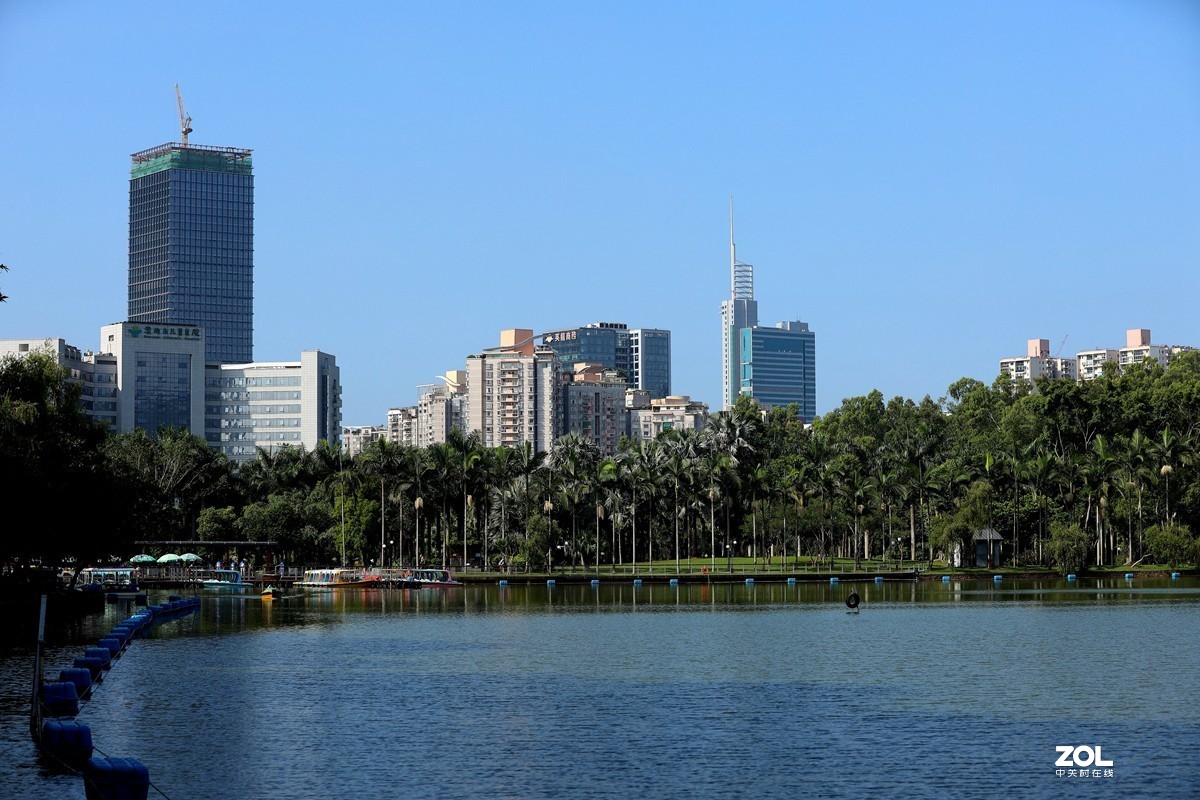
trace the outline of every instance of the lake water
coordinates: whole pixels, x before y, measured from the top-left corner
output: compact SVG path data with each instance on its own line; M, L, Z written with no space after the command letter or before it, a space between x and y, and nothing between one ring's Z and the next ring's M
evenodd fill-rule
M159 625L151 637L134 641L80 713L101 752L143 760L155 785L172 800L207 797L284 798L371 796L549 797L1190 797L1200 792L1200 679L1200 582L1141 579L1126 581L787 585L494 587L316 595L263 605L257 598L205 598L201 613ZM83 798L82 781L40 763L26 727L32 648L8 648L0 661L0 797ZM54 628L46 672L52 676L129 610L110 606L105 615ZM1058 776L1056 745L1099 745L1113 775ZM854 589L862 595L861 614L848 614L842 601Z

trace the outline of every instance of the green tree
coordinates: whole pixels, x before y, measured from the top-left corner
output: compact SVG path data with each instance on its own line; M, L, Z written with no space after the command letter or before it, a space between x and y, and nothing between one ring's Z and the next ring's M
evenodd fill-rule
M124 483L137 487L143 527L141 534L145 539L173 539L190 538L195 532L200 511L211 502L229 499L232 489L231 474L232 466L224 455L208 447L204 440L181 429L163 427L154 437L141 428L107 438L103 448L107 468Z
M203 509L198 516L197 532L200 539L207 541L233 541L241 538L238 526L239 517L235 509L231 506L225 507L211 507Z
M0 479L11 515L18 509L61 509L68 506L87 510L96 524L82 525L75 514L47 514L39 521L36 535L20 535L15 529L0 538L0 561L24 563L36 557L52 565L71 555L81 562L119 554L131 545L134 535L127 522L126 500L131 499L104 466L99 450L106 434L80 411L81 388L57 362L57 356L48 349L23 355L0 358Z
M1091 535L1076 523L1053 522L1050 527L1050 537L1045 546L1045 555L1049 562L1063 575L1082 571L1087 564L1091 541Z
M1144 533L1147 548L1157 562L1167 564L1170 569L1197 560L1197 540L1186 525L1179 524L1153 525Z
M336 519L328 503L320 493L293 490L271 495L267 500L249 504L243 511L240 521L242 533L250 540L275 542L280 555L292 563L327 565L335 559L338 551L338 540L329 533Z

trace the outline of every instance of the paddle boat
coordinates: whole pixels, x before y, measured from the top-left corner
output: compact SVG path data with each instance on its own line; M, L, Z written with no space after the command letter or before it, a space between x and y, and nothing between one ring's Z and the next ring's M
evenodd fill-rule
M412 585L419 587L451 587L464 585L460 582L455 580L449 570L437 569L415 569L409 579Z
M344 568L306 570L303 574L302 579L296 582L297 587L316 591L353 588L357 589L374 588L380 587L382 583L378 575L364 575L362 569Z
M271 601L276 599L280 599L284 597L283 590L272 586L268 586L262 591L261 596L262 601Z
M240 592L248 591L254 588L251 583L243 581L240 571L236 570L222 569L214 570L200 570L196 572L194 580L200 587L206 590Z
M131 567L88 567L80 571L76 587L82 589L86 587L97 587L90 590L103 590L107 592L137 592L139 569Z

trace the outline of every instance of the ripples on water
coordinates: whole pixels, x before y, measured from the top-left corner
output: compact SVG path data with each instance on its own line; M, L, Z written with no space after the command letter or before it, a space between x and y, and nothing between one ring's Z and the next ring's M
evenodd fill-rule
M961 584L862 585L863 613L849 616L840 602L851 586L586 587L480 588L380 594L328 594L264 606L255 599L206 598L201 615L163 624L151 638L134 642L81 713L104 753L143 759L155 783L173 799L209 797L284 798L371 796L518 797L920 797L1195 796L1200 776L1194 757L1200 738L1195 695L1200 642L1195 623L1200 586L1148 582L1148 588ZM0 781L20 798L83 798L81 781L39 767L25 718L31 663L26 650L0 655ZM1056 744L1098 744L1114 763L1114 778L1056 777ZM61 634L49 650L47 673L53 674L124 613L114 610Z

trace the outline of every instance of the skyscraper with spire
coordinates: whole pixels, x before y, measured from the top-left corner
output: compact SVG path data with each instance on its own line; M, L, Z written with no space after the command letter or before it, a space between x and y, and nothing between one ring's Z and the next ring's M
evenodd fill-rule
M730 298L722 302L723 358L722 407L728 410L742 393L754 397L763 408L794 406L798 416L809 423L815 416L815 335L803 321L784 321L772 327L759 327L757 302L754 298L753 265L737 260L731 198L730 205Z
M722 353L722 409L731 408L741 390L741 329L758 327L758 313L757 302L754 298L754 286L753 265L738 261L734 233L733 201L730 197L730 298L721 303L723 348Z

